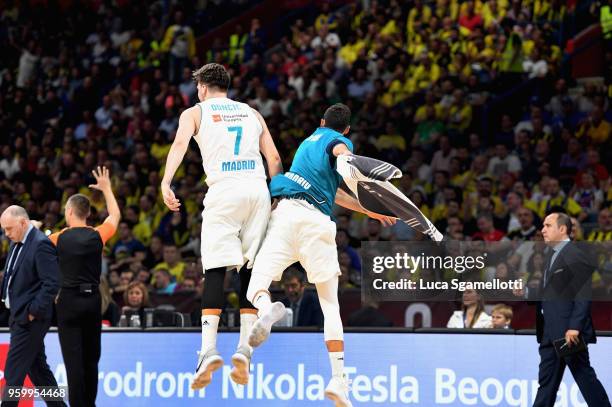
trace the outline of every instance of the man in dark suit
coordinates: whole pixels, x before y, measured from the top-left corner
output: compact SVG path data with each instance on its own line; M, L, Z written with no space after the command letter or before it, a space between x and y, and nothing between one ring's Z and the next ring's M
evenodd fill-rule
M604 388L590 364L588 349L562 358L557 355L552 342L564 337L569 347L578 345L580 336L587 343L596 343L596 337L591 316L591 303L590 298L591 278L594 268L586 253L577 247L575 243L569 243L572 227L571 218L564 213L556 212L545 217L542 231L544 239L550 249L539 291L539 295L542 301L538 303L536 316L537 338L540 344L539 387L533 407L554 407L557 393L566 366L568 366L583 396L589 407L610 407L610 402Z
M4 373L7 387L22 387L27 374L36 386L52 386L57 387L57 383L47 363L43 341L51 322L54 299L59 289L59 271L56 250L48 238L40 231L32 226L28 215L24 208L17 206L9 206L0 217L0 225L11 242L2 285L2 300L10 312L9 322L10 332L10 345ZM51 406L66 406L62 401L46 403ZM17 406L17 401L11 402L4 401L1 406ZM5 398L8 393L5 387Z
M282 282L286 297L281 300L284 305L293 310L293 326L323 326L323 314L317 296L312 290L306 290L304 284L304 274L299 270L294 268L290 268L284 273Z

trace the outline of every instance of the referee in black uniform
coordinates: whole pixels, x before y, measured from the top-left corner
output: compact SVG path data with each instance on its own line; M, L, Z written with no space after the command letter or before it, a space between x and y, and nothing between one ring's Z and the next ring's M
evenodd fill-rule
M112 191L108 168L100 167L92 172L97 182L89 187L103 192L109 214L102 225L94 228L87 225L86 220L90 213L90 200L82 194L75 194L68 199L65 206L65 216L68 227L48 237L57 247L61 279L60 290L56 303L59 339L67 373L69 401L72 407L84 407L95 406L98 383L98 366L101 350L101 298L98 287L100 281L102 252L104 245L115 233L120 219L120 210Z

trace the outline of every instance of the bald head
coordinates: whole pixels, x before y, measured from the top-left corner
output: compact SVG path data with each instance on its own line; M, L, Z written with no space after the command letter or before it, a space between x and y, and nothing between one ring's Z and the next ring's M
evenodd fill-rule
M26 211L23 207L16 205L11 205L2 213L1 217L9 216L19 218L23 218L27 220L29 220L30 219Z
M20 242L23 238L30 224L30 220L26 211L22 206L12 205L5 210L0 217L0 225L9 239L14 242Z

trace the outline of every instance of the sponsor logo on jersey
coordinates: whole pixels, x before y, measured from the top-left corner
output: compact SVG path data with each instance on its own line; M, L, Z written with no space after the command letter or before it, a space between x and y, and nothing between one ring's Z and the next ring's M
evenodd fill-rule
M234 114L222 114L221 116L223 121L227 123L230 123L241 122L247 119L248 118L248 114L244 113L236 113Z
M222 162L221 169L222 172L237 171L249 170L253 170L256 168L256 164L255 160L237 160L235 161L228 161Z
M216 114L212 115L213 122L219 122L223 120L220 114Z

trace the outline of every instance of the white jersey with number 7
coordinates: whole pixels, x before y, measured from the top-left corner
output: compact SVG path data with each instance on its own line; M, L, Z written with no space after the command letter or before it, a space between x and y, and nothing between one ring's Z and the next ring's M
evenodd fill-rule
M246 104L234 101L228 98L213 98L197 104L200 108L201 116L199 131L194 137L199 146L206 175L206 181L209 186L222 180L231 179L238 179L242 180L250 178L265 179L266 176L260 151L260 137L262 133L262 126L252 108Z

